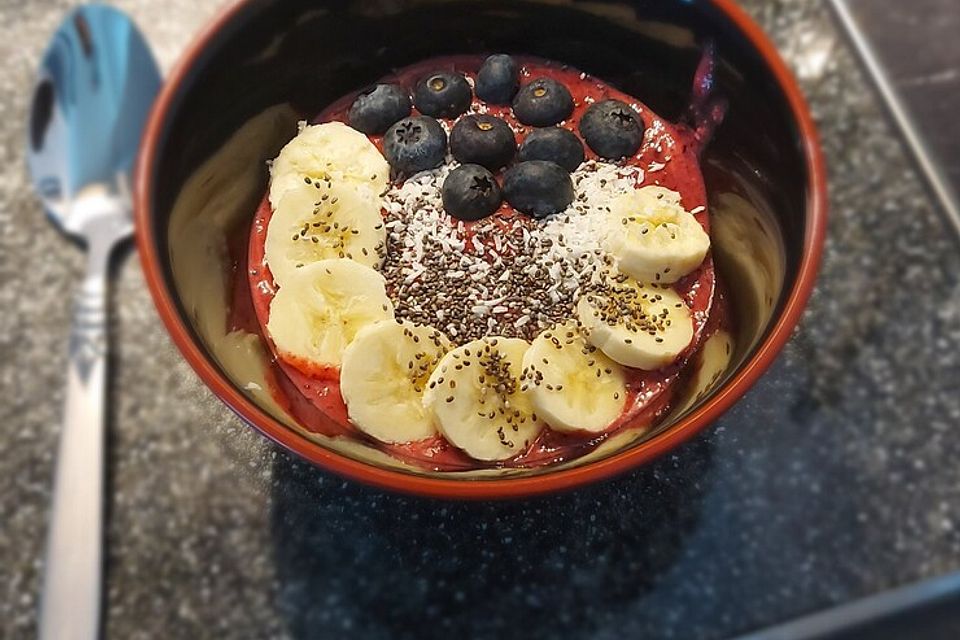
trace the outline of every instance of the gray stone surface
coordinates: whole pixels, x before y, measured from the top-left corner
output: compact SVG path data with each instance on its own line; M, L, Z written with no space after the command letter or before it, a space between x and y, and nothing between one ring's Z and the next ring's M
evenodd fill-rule
M960 567L960 440L954 435L960 421L960 254L947 226L939 217L821 2L814 0L750 0L745 5L771 32L800 76L819 121L831 170L833 214L820 284L801 328L769 374L707 434L652 467L573 494L509 504L449 504L390 495L343 481L292 460L247 428L214 398L179 357L156 317L134 255L119 259L112 313L116 328L111 438L106 633L115 638L414 637L492 637L520 629L529 637L663 637L716 639ZM82 265L81 253L46 223L28 188L23 161L23 126L32 73L46 38L71 3L0 1L0 359L0 478L0 638L32 638L53 451L58 429L69 297ZM128 1L117 3L137 17L166 68L199 25L214 12L219 0Z

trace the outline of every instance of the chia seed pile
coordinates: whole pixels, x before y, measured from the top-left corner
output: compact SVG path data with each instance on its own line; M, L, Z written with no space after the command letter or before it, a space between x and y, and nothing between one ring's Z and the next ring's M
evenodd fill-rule
M401 184L391 186L383 197L387 235L387 256L381 268L398 318L439 328L457 345L486 336L518 337L529 340L556 323L575 317L574 304L595 270L609 259L601 247L610 199L637 187L643 180L643 170L634 166L587 160L572 176L577 197L565 211L540 221L520 215L511 217L492 216L467 225L445 214L440 196L443 179L456 165L449 161L439 168L417 174Z

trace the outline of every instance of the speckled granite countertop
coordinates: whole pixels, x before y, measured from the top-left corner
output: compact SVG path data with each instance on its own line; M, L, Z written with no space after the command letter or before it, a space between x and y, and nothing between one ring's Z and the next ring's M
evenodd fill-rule
M111 439L106 632L112 638L405 637L493 637L520 624L528 638L664 637L717 639L960 567L960 437L960 251L930 201L822 2L815 0L750 0L747 8L770 30L803 82L819 122L831 170L833 210L822 278L801 328L769 374L714 428L660 463L604 485L557 497L508 504L446 504L391 495L343 481L292 460L242 424L200 383L163 332L132 254L118 261L113 317L116 331ZM27 186L22 131L32 74L43 44L71 1L0 3L0 310L0 477L0 637L32 637L53 452L59 421L69 300L83 257L45 221ZM125 0L166 68L220 0Z

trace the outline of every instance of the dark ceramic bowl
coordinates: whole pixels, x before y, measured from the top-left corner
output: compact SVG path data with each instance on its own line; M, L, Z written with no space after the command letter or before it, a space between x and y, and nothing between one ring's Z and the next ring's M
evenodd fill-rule
M145 137L136 175L137 238L146 278L162 318L178 347L206 384L244 420L287 449L323 467L360 481L407 492L452 498L494 498L537 494L578 486L620 473L653 459L695 435L741 397L771 363L789 337L811 292L822 248L827 213L825 171L813 123L798 87L766 36L731 0L602 2L398 0L391 2L252 0L230 7L202 33L175 69L156 104ZM310 434L273 401L262 377L264 350L258 335L226 332L232 247L243 238L268 181L266 162L296 133L296 121L319 111L329 102L395 69L435 55L502 51L535 55L572 64L639 98L667 119L679 119L689 99L691 82L703 44L713 41L718 55L716 92L729 100L729 114L706 153L703 166L710 198L715 259L732 292L738 323L732 351L712 348L699 365L700 371L670 415L654 429L628 429L586 457L542 469L441 474L410 469L364 444Z

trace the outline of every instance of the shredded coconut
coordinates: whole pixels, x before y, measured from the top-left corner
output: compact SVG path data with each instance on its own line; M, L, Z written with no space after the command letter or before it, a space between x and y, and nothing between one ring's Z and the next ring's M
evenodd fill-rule
M544 328L570 317L583 282L606 257L601 248L611 199L637 186L644 180L642 168L595 161L588 161L571 175L575 188L575 200L566 210L540 221L520 215L507 220L494 216L468 225L447 215L442 207L441 186L455 162L449 161L437 169L420 173L399 184L392 185L384 196L387 236L387 257L382 269L399 318L443 328L455 342L461 343L487 335L532 338Z

